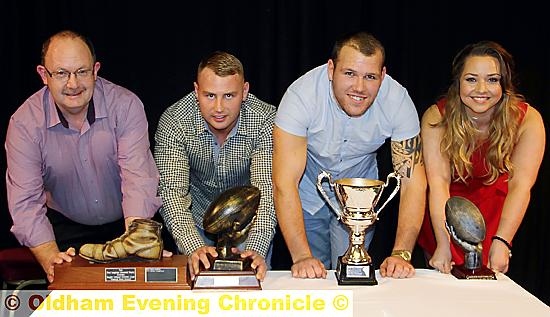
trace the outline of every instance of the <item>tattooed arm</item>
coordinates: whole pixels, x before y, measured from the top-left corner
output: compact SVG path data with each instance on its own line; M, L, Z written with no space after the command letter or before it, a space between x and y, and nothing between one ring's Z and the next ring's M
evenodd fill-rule
M391 141L392 160L394 169L401 177L410 179L413 172L419 165L423 167L422 149L422 145L420 135L418 135L412 138L402 141Z
M422 146L420 134L410 139L402 141L392 141L391 146L392 158L394 169L401 177L400 201L397 231L393 250L405 250L411 252L414 248L424 215L426 191L426 179L424 166L422 156ZM384 276L388 276L398 278L410 277L414 275L414 268L411 264L400 257L396 256L391 256L386 258L380 267L380 273Z

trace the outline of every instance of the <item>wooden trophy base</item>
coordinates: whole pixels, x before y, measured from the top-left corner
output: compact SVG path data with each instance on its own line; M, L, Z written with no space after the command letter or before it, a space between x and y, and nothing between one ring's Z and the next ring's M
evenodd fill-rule
M201 271L195 277L192 288L197 290L201 289L248 290L261 290L261 286L260 281L255 277L256 271L250 267L251 259L214 259L210 257L211 269L206 271L201 264Z
M338 259L337 267L335 272L338 283L338 285L378 285L375 275L375 271L372 263L364 264L358 264L342 263L342 255Z
M136 262L128 261L122 261L105 264L93 263L78 256L73 257L73 261L64 263L60 265L56 265L54 269L55 279L48 287L49 290L60 290L69 289L73 290L92 289L133 290L149 290L153 289L162 290L187 290L191 289L189 274L187 267L187 257L183 255L174 255L174 256L156 261L140 261Z
M466 269L463 264L459 266L454 266L451 271L451 274L459 279L483 280L496 280L496 276L494 272L485 266L483 266L477 269Z

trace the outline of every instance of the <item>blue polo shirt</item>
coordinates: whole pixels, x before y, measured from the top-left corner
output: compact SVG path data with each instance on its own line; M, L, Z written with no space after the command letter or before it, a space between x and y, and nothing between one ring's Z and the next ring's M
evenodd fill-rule
M304 174L299 185L299 191L303 209L313 215L326 203L316 187L317 177L321 170L329 172L334 180L342 178L354 177L378 179L378 171L376 159L376 152L389 137L393 141L401 141L417 136L420 131L419 118L414 104L405 88L392 78L386 74L373 104L361 117L350 117L340 108L334 96L331 83L328 79L327 65L323 64L306 73L289 86L282 99L278 108L275 123L282 130L297 136L307 137L307 160ZM337 204L333 192L329 189L328 182L324 181L323 185L330 198Z

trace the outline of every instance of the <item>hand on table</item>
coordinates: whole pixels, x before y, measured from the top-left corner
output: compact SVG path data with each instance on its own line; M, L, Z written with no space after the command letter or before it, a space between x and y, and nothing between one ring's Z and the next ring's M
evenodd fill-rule
M48 280L51 284L54 280L54 264L61 264L65 262L71 262L73 257L76 255L76 250L72 247L69 248L64 252L59 251L58 247L55 241L50 241L35 247L31 247L30 249L38 261L41 265L43 269L46 274Z
M188 258L188 266L190 274L191 280L195 279L195 275L199 273L200 263L202 263L205 269L210 269L210 263L209 256L214 257L218 256L215 246L204 246L195 250Z
M327 271L324 266L322 262L318 259L312 256L298 260L294 263L291 268L291 272L293 277L298 278L326 278L327 274Z
M379 270L382 277L403 278L408 278L414 276L415 270L411 263L398 256L388 256L383 262L380 266Z
M240 252L240 254L241 258L250 258L252 262L251 263L251 267L256 270L256 278L261 281L263 281L265 277L267 270L267 264L265 260L265 258L255 251L251 250L247 250Z
M452 261L452 257L451 252L449 247L445 247L441 248L437 248L432 256L429 261L429 265L436 269L442 273L449 274L452 268L455 263Z

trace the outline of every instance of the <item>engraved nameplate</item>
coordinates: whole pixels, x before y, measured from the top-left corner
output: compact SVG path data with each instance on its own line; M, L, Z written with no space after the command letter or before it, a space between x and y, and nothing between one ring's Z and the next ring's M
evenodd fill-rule
M255 275L255 271L251 270L247 270L243 271L201 271L195 278L192 289L255 289L260 290L261 288L260 282Z
M145 269L145 282L156 282L177 283L177 274L178 272L176 267L153 267Z
M135 282L136 280L136 268L105 268L105 282Z
M202 276L197 279L195 286L196 288L211 287L218 287L222 288L227 287L256 287L258 283L255 276L239 276L241 277L233 276Z
M346 268L346 276L350 278L357 277L362 277L360 278L368 277L370 273L370 266L354 266L348 265Z

